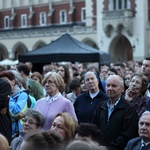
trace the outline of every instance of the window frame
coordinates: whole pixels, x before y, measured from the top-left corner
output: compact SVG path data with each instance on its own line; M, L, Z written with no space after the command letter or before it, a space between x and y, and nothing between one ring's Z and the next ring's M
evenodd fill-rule
M45 26L47 22L46 13L47 12L40 12L40 26Z
M21 27L27 27L27 14L22 14L21 17Z
M60 16L60 24L66 24L67 23L67 13L66 10L60 10L59 16ZM65 15L63 16L63 15ZM63 13L64 13L64 14Z
M87 8L83 7L81 9L81 20L82 22L86 22L86 9Z
M10 17L9 16L5 16L4 19L4 27L5 29L9 29L10 27ZM6 22L7 21L9 22ZM7 26L7 24L8 24L8 25Z

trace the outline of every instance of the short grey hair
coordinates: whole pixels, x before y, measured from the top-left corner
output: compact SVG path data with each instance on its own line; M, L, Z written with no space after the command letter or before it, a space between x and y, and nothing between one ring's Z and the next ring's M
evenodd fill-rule
M146 110L148 111L146 111L142 114L140 118L145 115L150 115L150 111Z
M140 121L140 120L143 116L148 115L150 115L150 111L146 110L147 111L143 112L139 119L139 123Z
M110 78L114 77L119 79L121 87L122 86L124 86L124 83L123 78L118 75L111 75L107 78L106 83L107 85L107 80Z
M37 126L40 126L42 128L44 126L45 122L45 117L38 111L31 108L27 108L24 114L24 118L26 116L32 116L37 122Z

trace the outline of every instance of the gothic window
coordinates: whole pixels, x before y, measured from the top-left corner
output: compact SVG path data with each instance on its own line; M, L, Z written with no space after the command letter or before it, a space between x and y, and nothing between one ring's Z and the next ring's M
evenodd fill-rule
M116 9L116 0L113 1L113 7L115 11Z
M111 10L115 10L128 9L130 8L130 0L109 0L109 9Z
M21 27L27 27L27 15L26 14L22 14L21 17Z
M122 9L122 3L123 1L122 0L118 0L118 9Z
M46 13L45 12L41 12L40 15L40 24L41 26L46 25Z
M61 10L60 13L60 22L61 24L65 24L67 21L67 17L66 10Z
M81 10L81 21L84 22L86 21L86 10L84 6Z
M4 19L4 28L7 28L7 30L10 26L10 20L9 16L5 16Z
M128 8L128 4L127 0L124 0L124 8L127 9Z

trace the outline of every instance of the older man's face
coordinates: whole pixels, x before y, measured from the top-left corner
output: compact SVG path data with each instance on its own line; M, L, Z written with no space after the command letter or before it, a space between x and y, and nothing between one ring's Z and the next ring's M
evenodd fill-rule
M98 80L96 76L93 72L89 72L85 74L85 79L84 77L86 88L87 86L87 89L93 93L94 93L98 92L99 88L98 86L99 84Z
M109 96L112 101L114 101L118 100L118 99L122 94L124 90L124 88L119 79L120 78L114 75L112 75L109 77L108 78L106 82L106 92L108 96Z
M145 142L150 142L150 115L148 114L143 116L142 116L139 121L139 136L142 137Z

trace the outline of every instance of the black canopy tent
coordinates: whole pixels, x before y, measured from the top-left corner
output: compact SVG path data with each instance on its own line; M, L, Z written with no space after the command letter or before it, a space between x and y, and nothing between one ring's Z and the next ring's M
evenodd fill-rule
M34 64L47 64L53 62L59 62L63 61L68 62L94 62L105 63L109 63L109 56L107 53L103 52L102 51L91 47L79 41L72 37L68 34L64 34L64 35L47 45L41 48L19 55L19 62L31 62Z

